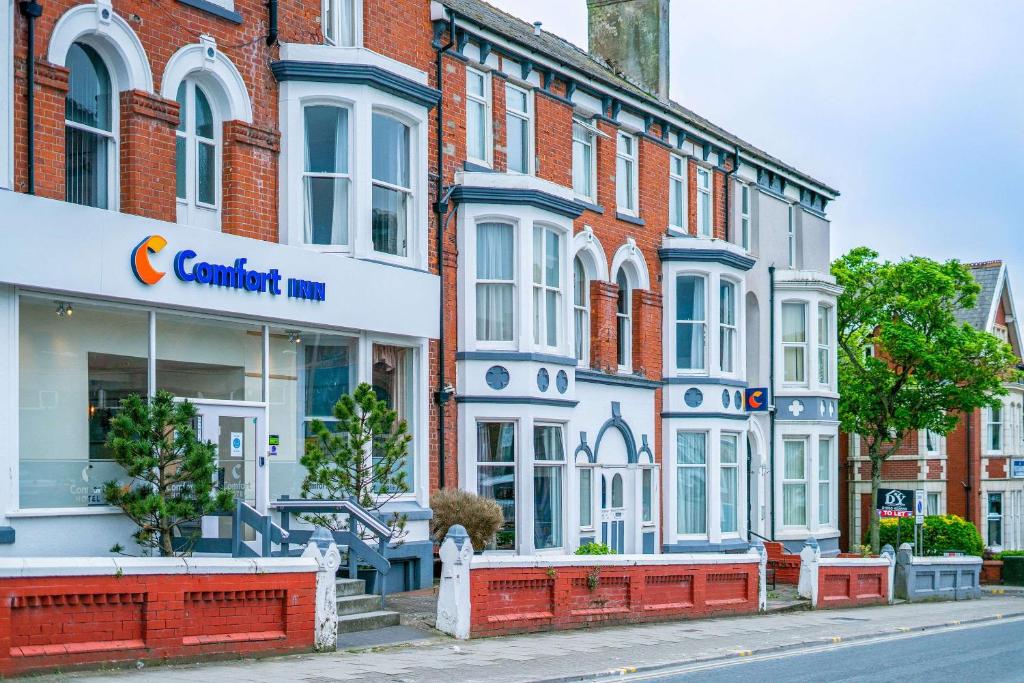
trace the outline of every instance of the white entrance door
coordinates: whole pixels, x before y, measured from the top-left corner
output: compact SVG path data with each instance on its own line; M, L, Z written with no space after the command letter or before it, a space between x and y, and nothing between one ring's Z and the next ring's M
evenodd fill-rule
M601 468L601 528L602 542L607 545L618 554L625 553L627 529L632 529L632 521L627 525L627 513L624 478L626 473L626 469Z

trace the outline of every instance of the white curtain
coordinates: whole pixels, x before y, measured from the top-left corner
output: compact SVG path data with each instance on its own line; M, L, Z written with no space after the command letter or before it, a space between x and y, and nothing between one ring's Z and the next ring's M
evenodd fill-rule
M681 534L706 534L707 524L706 455L706 434L701 432L678 432L677 437L677 532Z
M477 339L490 341L511 341L513 337L514 304L513 265L513 228L509 224L485 223L477 226L477 278L486 282L478 283L476 288L477 302Z
M720 469L721 523L720 527L722 532L732 533L737 531L738 521L737 509L738 501L738 490L737 437L733 435L723 435L720 440Z
M786 440L784 444L784 480L798 480L796 481L786 481L783 485L783 523L787 526L807 526L806 448L806 442L801 440Z
M682 369L705 369L705 280L698 276L679 276L677 280L677 368Z
M304 179L305 201L305 242L311 244L344 245L348 243L348 178L338 176L348 173L348 111L342 107L324 106L309 106L304 108L305 136L305 169Z

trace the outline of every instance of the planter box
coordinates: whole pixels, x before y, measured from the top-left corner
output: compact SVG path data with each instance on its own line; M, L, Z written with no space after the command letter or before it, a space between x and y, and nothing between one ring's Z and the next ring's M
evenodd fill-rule
M980 583L984 585L995 585L1003 583L1003 561L999 560L984 560L982 564Z
M896 597L912 602L939 600L954 600L977 599L981 597L980 580L982 561L980 557L969 556L959 557L914 557L908 544L904 544L897 556L896 573Z

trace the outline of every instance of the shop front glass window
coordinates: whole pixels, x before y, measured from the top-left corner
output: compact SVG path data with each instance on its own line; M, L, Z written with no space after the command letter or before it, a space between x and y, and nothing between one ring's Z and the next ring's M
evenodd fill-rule
M414 349L387 345L374 344L373 349L373 388L379 400L385 401L389 408L397 412L395 429L402 420L406 423L407 433L414 436L414 421L413 408L415 404L413 363ZM410 492L415 491L414 472L414 441L410 441L401 469L405 474L405 481Z

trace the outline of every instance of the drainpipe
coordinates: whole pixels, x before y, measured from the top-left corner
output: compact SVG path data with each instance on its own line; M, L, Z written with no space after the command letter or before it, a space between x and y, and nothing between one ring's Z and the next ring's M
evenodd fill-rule
M724 212L725 220L725 240L730 241L730 234L732 231L730 221L730 206L729 202L730 180L734 177L738 170L739 166L739 151L737 146L734 151L734 164L733 169L725 174L725 182L724 186L725 196Z
M437 200L434 206L437 230L436 237L436 255L438 268L440 295L438 358L439 362L436 400L438 407L437 439L439 450L438 479L439 489L444 489L446 482L446 467L445 463L446 447L445 428L446 404L455 392L446 381L445 361L446 357L445 281L443 255L444 232L450 216L446 217L451 190L445 192L443 161L443 57L455 44L456 34L456 22L455 13L449 9L448 24L449 41L438 48L436 56L436 86L442 95L436 107L436 150Z
M266 37L266 44L270 46L274 45L278 39L279 30L278 9L278 0L268 0L268 33Z
M769 334L770 338L769 351L769 405L770 437L769 454L770 492L769 496L771 500L769 537L774 541L775 525L775 490L776 412L775 387L775 265L768 267L769 279Z
M27 21L27 61L26 65L27 79L27 117L26 124L27 146L27 194L35 195L35 170L34 111L35 107L34 100L35 75L34 70L35 35L35 20L42 15L43 6L34 0L23 0L19 5L19 9Z
M973 479L972 474L973 466L974 450L973 421L974 411L965 414L966 428L966 483L964 484L965 492L965 519L970 522L973 522L972 508L973 506Z

